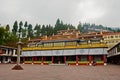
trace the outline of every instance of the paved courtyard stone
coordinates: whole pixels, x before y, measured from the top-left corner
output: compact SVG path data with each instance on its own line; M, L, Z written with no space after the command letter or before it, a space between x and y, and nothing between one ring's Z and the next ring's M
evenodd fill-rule
M63 66L65 65L60 66L42 65L36 65L28 64L24 64L20 65L25 69L23 70L12 70L12 67L16 65L14 64L0 64L0 80L120 80L120 67L119 65L115 65L99 66Z

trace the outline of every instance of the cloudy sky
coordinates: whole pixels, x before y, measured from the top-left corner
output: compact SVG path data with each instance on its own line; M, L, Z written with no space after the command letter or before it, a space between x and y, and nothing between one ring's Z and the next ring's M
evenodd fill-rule
M120 27L120 0L0 0L0 24L3 25L10 24L10 26L12 26L15 20L22 21L28 21L28 23L30 23L34 25L37 23L40 24L50 24L54 26L55 23L58 18L59 18L65 23L70 23L76 26L79 22L86 22L90 23L101 24L105 26L118 27Z

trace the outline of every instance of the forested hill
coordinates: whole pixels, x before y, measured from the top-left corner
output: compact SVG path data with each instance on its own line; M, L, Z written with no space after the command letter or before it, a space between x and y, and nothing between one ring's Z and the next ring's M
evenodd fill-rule
M114 28L101 25L92 24L88 23L82 23L84 24L80 23L79 23L77 27L77 29L81 30L79 31L83 33L94 32L106 31L115 32L120 32L120 28Z
M28 21L24 22L20 21L20 22L15 21L13 25L13 26L10 27L8 23L6 26L4 26L0 25L0 45L14 46L12 47L16 46L16 44L18 40L18 32L22 32L22 37L21 37L23 42L26 43L26 42L30 36L31 39L32 38L39 38L41 36L46 36L44 35L50 36L54 34L54 35L58 33L56 32L60 30L65 30L69 28L70 29L76 29L80 30L81 33L93 32L106 31L116 32L120 32L120 28L113 28L101 25L92 24L88 23L78 23L78 25L76 26L71 25L73 24L65 24L62 20L58 19L57 20L55 24L55 26L51 26L50 24L46 25L36 24L35 26L31 26L33 25L27 22ZM10 29L11 28L13 29ZM10 31L11 30L13 31Z

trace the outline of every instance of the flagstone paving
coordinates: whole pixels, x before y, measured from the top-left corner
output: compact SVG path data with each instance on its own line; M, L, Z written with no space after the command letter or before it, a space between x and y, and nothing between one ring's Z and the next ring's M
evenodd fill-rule
M120 65L115 65L99 66L67 66L63 65L59 66L55 65L57 66L49 65L38 65L24 64L20 65L25 69L23 70L11 70L12 68L15 64L0 64L0 80L120 80Z

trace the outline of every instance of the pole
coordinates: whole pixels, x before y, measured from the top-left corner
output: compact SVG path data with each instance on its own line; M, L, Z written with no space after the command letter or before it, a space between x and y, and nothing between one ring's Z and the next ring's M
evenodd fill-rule
M18 46L17 55L18 55L17 58L17 65L21 64L20 63L20 57L21 47L21 43L19 38Z
M17 52L17 64L11 69L14 70L23 70L23 69L20 65L20 59L21 47L22 43L20 37L20 32L19 34L19 40L17 44L18 45Z

